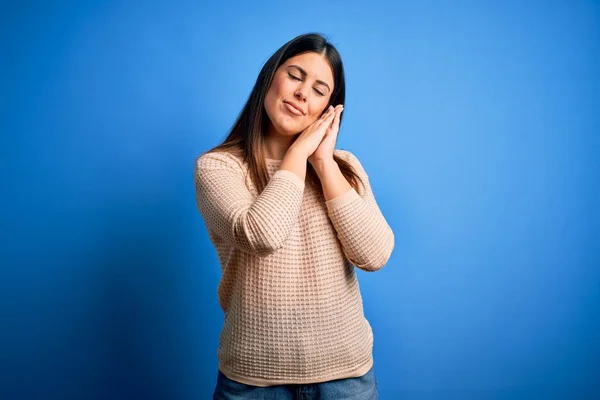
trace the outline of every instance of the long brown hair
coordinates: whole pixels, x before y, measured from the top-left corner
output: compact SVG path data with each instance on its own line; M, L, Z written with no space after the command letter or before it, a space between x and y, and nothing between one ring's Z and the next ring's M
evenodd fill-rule
M315 52L324 56L332 68L334 79L334 89L326 108L330 105L344 104L345 98L345 79L342 61L337 49L320 34L310 33L298 36L285 44L274 53L263 66L247 101L224 142L205 152L227 152L247 162L250 176L259 193L263 191L269 180L265 159L264 142L268 116L264 107L265 98L277 69L288 59L296 55L308 52ZM348 162L334 155L335 160L344 176L355 190L358 190L359 177ZM311 164L307 162L307 174L312 185L321 190L320 180ZM341 126L343 114L340 119Z

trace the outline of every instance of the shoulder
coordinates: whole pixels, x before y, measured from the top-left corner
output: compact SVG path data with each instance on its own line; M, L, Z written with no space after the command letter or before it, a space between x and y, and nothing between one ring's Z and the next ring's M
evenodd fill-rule
M348 150L336 149L334 151L334 155L349 163L355 170L358 174L363 175L367 175L361 163L356 155L352 152Z
M211 151L203 154L196 159L196 170L203 170L226 169L241 171L243 168L243 161L232 154L227 152L218 151Z
M360 163L356 155L350 151L348 150L337 149L335 150L334 151L334 155L352 164L359 163Z

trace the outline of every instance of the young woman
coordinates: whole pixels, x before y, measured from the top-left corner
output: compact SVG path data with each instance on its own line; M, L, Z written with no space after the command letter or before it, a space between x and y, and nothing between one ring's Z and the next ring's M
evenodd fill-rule
M225 316L218 352L219 367L214 399L377 399L377 386L373 371L373 333L365 317L355 267L374 272L386 264L394 248L394 235L376 203L367 175L357 158L349 151L335 149L345 95L344 71L339 52L320 34L306 34L294 38L274 53L263 67L247 102L225 141L198 158L195 173L197 204L220 260L222 275L218 289L218 299Z

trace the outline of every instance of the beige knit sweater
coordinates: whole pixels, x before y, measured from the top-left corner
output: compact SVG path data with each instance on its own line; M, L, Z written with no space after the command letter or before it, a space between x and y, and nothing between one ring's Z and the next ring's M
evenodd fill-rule
M219 368L229 379L256 386L310 383L361 376L371 368L373 336L369 322L364 318L362 300L354 266L367 271L379 270L388 261L394 246L394 235L375 201L367 175L356 157L348 151L335 150L335 154L349 161L358 173L363 183L358 192L353 189L338 197L325 202L323 195L290 171L279 170L281 161L267 160L270 181L259 196L247 173L246 163L227 153L207 153L198 158L195 175L197 205L219 257L222 273L218 289L218 299L225 316L218 350Z

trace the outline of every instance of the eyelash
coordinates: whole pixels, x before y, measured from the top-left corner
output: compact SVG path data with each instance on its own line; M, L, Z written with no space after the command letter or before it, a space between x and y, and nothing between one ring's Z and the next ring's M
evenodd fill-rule
M301 81L302 79L290 73L289 72L289 77L294 80ZM313 88L318 95L320 96L324 96L324 93L314 88Z

